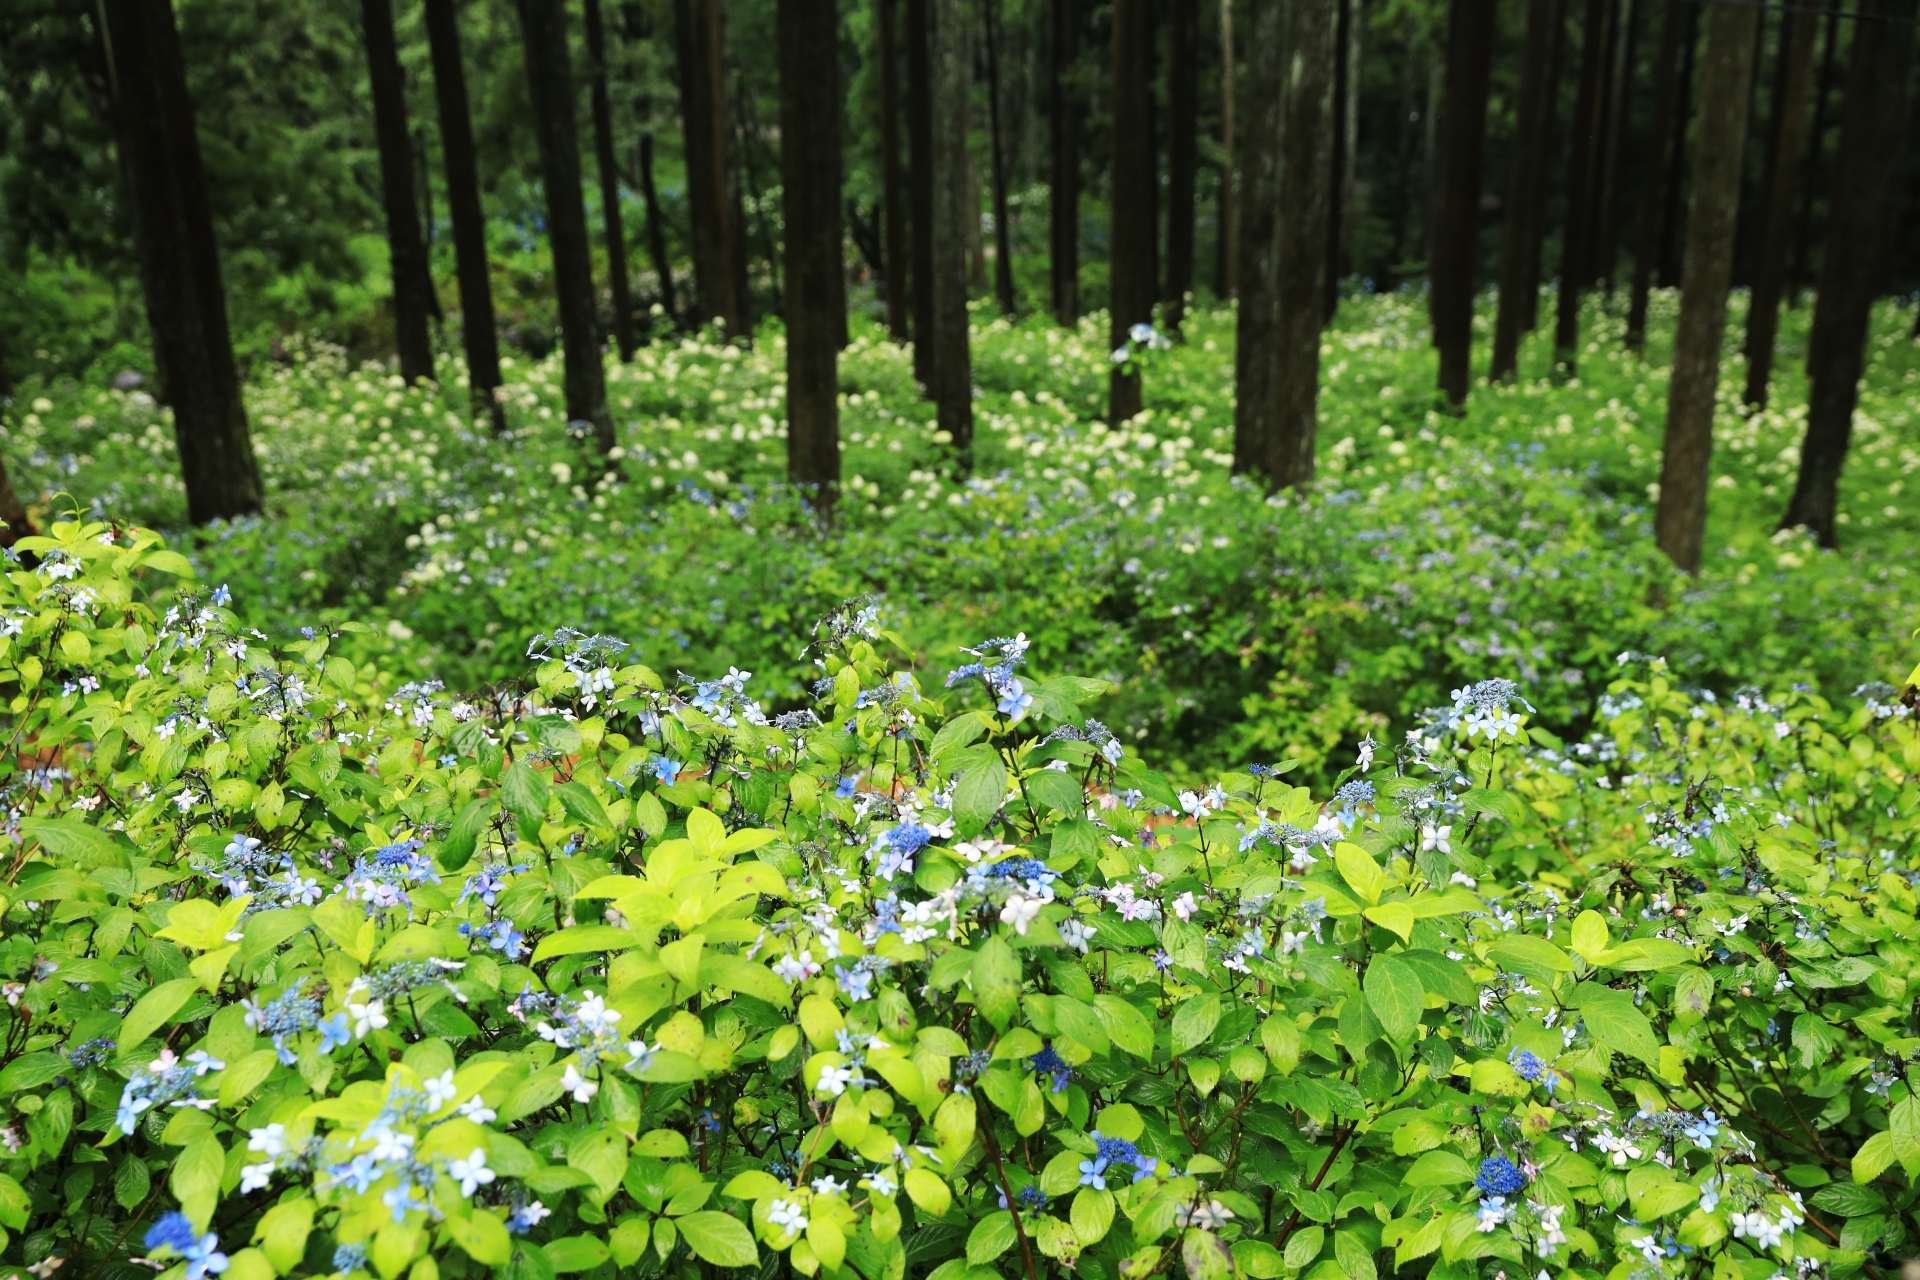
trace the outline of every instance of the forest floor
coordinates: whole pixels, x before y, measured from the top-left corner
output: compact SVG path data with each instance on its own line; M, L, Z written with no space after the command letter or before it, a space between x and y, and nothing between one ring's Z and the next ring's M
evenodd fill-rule
M469 424L454 333L445 334L445 388L413 388L322 345L286 343L283 361L254 369L247 395L270 507L266 518L176 536L209 585L225 583L248 620L274 633L349 617L376 624L362 642L460 687L525 676L528 641L555 622L619 636L665 674L689 651L745 668L775 705L796 697L812 666L805 643L812 621L845 597L870 595L911 647L940 655L984 635L1027 631L1037 668L1098 672L1118 681L1114 727L1152 741L1176 773L1286 755L1319 773L1339 768L1361 733L1391 731L1460 682L1499 675L1518 680L1548 729L1582 731L1623 649L1666 655L1678 680L1729 695L1746 682L1797 677L1832 697L1911 666L1920 481L1919 350L1895 307L1879 315L1843 495L1837 552L1775 528L1794 481L1805 410L1805 307L1786 313L1772 408L1743 415L1737 353L1723 366L1706 568L1696 580L1677 579L1651 542L1675 295L1656 294L1646 361L1622 349L1623 320L1588 307L1579 379L1549 380L1545 334L1529 339L1518 386L1477 386L1463 417L1437 414L1423 296L1404 293L1347 299L1323 346L1318 481L1309 497L1273 497L1230 474L1234 342L1230 310L1190 313L1182 344L1149 357L1143 417L1120 431L1101 423L1108 369L1103 316L1067 332L1038 317L1012 325L977 306L972 344L978 431L972 476L958 479L912 378L910 355L861 322L841 364L844 495L832 530L821 530L782 490L782 338L769 325L751 350L675 338L658 340L607 374L621 448L613 470L566 433L557 358L508 368L510 436L494 440ZM185 512L170 424L148 395L72 382L24 388L12 411L5 462L37 518L74 504L120 519L178 531ZM1736 297L1727 347L1737 349L1743 299ZM1476 331L1484 344L1493 318L1484 299Z

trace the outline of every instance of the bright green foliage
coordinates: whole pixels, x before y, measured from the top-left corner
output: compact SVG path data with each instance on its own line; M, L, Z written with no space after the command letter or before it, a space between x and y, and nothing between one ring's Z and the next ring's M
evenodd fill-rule
M973 644L952 672L923 668L870 607L835 609L808 633L815 710L765 715L741 676L663 679L614 638L552 631L536 643L531 681L463 699L341 656L342 630L278 644L240 626L222 592L175 591L187 562L141 530L62 523L0 582L12 838L4 901L0 1204L6 1264L131 1276L128 1255L152 1255L170 1280L273 1276L658 1275L773 1264L833 1280L1018 1276L1365 1279L1407 1269L1442 1276L1852 1275L1907 1241L1920 1154L1911 971L1920 960L1915 833L1920 746L1909 704L1877 685L1850 711L1786 686L1718 701L1676 685L1658 659L1622 658L1590 737L1566 743L1529 723L1528 688L1478 681L1340 774L1331 799L1290 784L1291 762L1178 791L1098 721L1108 681L1040 672L1023 636Z

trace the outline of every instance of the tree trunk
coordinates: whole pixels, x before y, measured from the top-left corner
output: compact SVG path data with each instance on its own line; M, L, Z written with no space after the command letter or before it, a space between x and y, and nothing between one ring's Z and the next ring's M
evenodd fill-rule
M1683 219L1688 128L1692 117L1692 85L1699 40L1700 5L1683 2L1685 20L1681 35L1682 58L1666 155L1665 202L1661 215L1658 256L1660 286L1674 289L1681 284L1680 238Z
M1482 153L1490 79L1495 0L1450 0L1445 85L1440 126L1441 146L1433 208L1434 227L1430 303L1432 324L1439 355L1438 386L1455 409L1465 404L1471 380L1470 363Z
M898 0L876 0L876 58L879 74L881 171L882 187L882 273L885 290L889 333L896 343L909 341L910 253L907 241L907 189L900 153L899 125L901 109L899 79L898 41L895 32Z
M424 127L414 127L410 158L416 163L420 187L424 236L424 250L423 259L427 269L427 300L429 307L429 316L437 332L445 317L432 275L436 222L433 206L430 157Z
M926 5L928 101L932 121L930 156L933 207L929 235L933 260L929 277L933 317L927 331L931 339L932 390L939 430L946 433L960 471L970 470L972 462L973 420L965 253L969 218L978 233L978 204L969 205L966 129L966 104L970 80L963 0L918 0Z
M1283 0L1281 6L1287 31L1279 185L1281 201L1278 257L1276 416L1267 451L1267 471L1273 488L1306 485L1314 477L1319 354L1324 315L1324 287L1328 264L1326 241L1333 171L1335 37L1342 0ZM1491 15L1493 0L1463 0L1483 8Z
M1081 25L1079 0L1048 0L1050 79L1048 91L1050 142L1050 219L1049 234L1051 301L1056 321L1064 327L1074 327L1079 317L1078 262L1080 175L1083 110L1070 82L1070 71L1079 50Z
M650 256L659 282L661 307L671 321L677 313L675 288L665 234L665 219L659 204L653 172L654 141L652 134L643 134L640 140L638 151L638 169L646 211L646 230Z
M1611 302L1618 256L1618 198L1620 155L1630 116L1629 98L1631 90L1637 28L1641 6L1634 0L1620 0L1603 142L1600 185L1595 216L1595 278Z
M1110 348L1117 349L1127 342L1132 325L1152 323L1156 291L1157 187L1156 158L1150 109L1153 30L1151 0L1112 0L1112 88L1110 98L1112 124L1110 222ZM1142 410L1139 376L1116 365L1110 374L1109 422L1117 426Z
M591 106L609 274L614 333L620 361L630 362L635 342L622 213L619 173L615 156L610 102L608 97L605 40L599 0L584 0L585 25L591 81Z
M1170 6L1168 85L1169 106L1167 259L1163 294L1165 321L1170 334L1178 335L1183 320L1187 299L1193 290L1195 273L1195 197L1198 169L1198 0Z
M590 430L602 454L614 448L616 440L606 401L604 370L596 321L596 296L592 277L590 241L581 194L582 181L574 94L563 0L518 0L531 109L541 166L563 349L563 386L570 431Z
M1917 0L1861 0L1842 105L1841 131L1811 336L1809 409L1795 490L1781 527L1805 526L1826 547L1835 546L1839 480L1849 446L1859 381L1866 364L1872 304L1883 283L1885 245L1909 111L1905 85L1913 43Z
M1795 238L1793 277L1802 286L1813 282L1813 217L1816 198L1825 185L1821 182L1826 136L1833 122L1830 109L1835 79L1842 10L1836 6L1828 11L1815 96L1813 123L1808 145Z
M1551 53L1553 28L1560 19L1560 0L1527 0L1514 140L1499 267L1498 305L1489 377L1495 382L1514 379L1529 286L1528 265L1541 235L1545 188L1543 172L1547 162L1547 97L1553 91Z
M745 198L751 197L767 265L774 312L782 312L784 307L778 249L767 202L758 178L751 143L759 137L752 116L752 98L747 94L737 73L731 77L732 123L738 167L728 175L728 197L735 214L734 292L740 309L741 334L750 340L752 327L750 273L751 256Z
M1238 256L1235 187L1235 107L1234 78L1235 62L1232 0L1220 0L1222 151L1217 194L1216 295L1223 301L1236 296Z
M780 151L785 214L786 352L789 480L822 511L829 513L838 495L840 468L837 410L837 299L842 260L838 54L838 13L836 0L777 0L781 146Z
M1238 264L1239 301L1236 332L1233 470L1242 474L1267 472L1270 446L1277 433L1279 317L1278 307L1280 178L1284 83L1281 69L1283 27L1280 3L1262 3L1249 9L1246 34L1247 112L1239 191Z
M1000 0L982 0L988 81L988 113L991 195L993 205L995 254L994 287L997 303L1002 313L1011 319L1017 310L1012 269L1012 254L1008 205L1008 180L1000 67L1001 24L1000 17Z
M1363 26L1361 11L1362 0L1341 0L1335 43L1335 65L1332 179L1329 209L1329 263L1325 288L1325 321L1330 324L1338 311L1340 282L1353 273L1353 244L1358 212L1358 136Z
M675 0L677 47L696 306L695 323L701 326L718 321L728 339L742 336L746 332L745 307L737 289L742 239L737 192L732 184L724 54L724 0Z
M1682 32L1693 7L1688 0L1666 0L1654 62L1654 92L1649 132L1652 161L1644 167L1637 219L1634 272L1630 295L1625 345L1636 351L1644 349L1647 312L1658 248L1662 207L1665 201L1665 169L1660 155L1672 131L1672 118L1677 108L1676 89Z
M1583 281L1587 278L1599 136L1604 52L1607 46L1612 0L1588 0L1569 171L1566 219L1557 302L1554 345L1556 366L1570 376L1576 372L1579 336L1579 304Z
M1553 0L1547 63L1550 69L1545 84L1544 119L1541 128L1543 156L1536 170L1535 187L1532 192L1534 228L1525 250L1521 305L1521 328L1526 334L1536 331L1539 325L1539 303L1543 271L1548 198L1553 167L1552 158L1557 137L1560 72L1566 45L1565 32L1566 0Z
M490 279L484 215L482 209L460 41L453 0L424 0L423 12L432 60L462 319L462 338L468 369L470 393L476 414L485 413L495 433L506 431L504 409L494 393L502 385Z
M1782 15L1781 50L1777 60L1765 185L1767 206L1764 236L1751 294L1745 348L1748 365L1744 402L1757 409L1766 406L1783 289L1801 154L1805 136L1817 15L1787 11Z
M163 397L172 409L190 520L196 524L258 513L262 493L229 335L223 284L184 65L170 0L100 0L117 145L130 190L143 288Z
M397 350L401 375L409 382L434 378L433 354L429 330L432 288L420 228L403 82L394 34L390 0L360 0L390 254Z
M10 549L22 538L36 535L38 531L14 489L3 462L0 462L0 548ZM0 381L0 391L10 392L11 388ZM4 379L4 370L0 368L0 379Z
M914 375L932 399L935 395L935 313L934 260L935 193L934 122L931 99L931 5L941 0L905 0L906 14L907 117L911 188L911 289Z
M1753 66L1752 47L1759 11L1748 6L1714 5L1709 13L1699 98L1699 130L1695 154L1680 312L1676 331L1655 528L1657 544L1678 567L1692 574L1699 569L1704 541L1715 399L1738 215Z

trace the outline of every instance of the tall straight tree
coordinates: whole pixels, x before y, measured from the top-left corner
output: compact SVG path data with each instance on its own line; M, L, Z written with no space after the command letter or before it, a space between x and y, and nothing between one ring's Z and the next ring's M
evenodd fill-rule
M1324 288L1326 322L1331 323L1338 310L1339 282L1352 272L1352 250L1358 210L1358 134L1362 39L1361 0L1340 0L1335 38L1332 156L1332 184L1330 188L1328 243L1329 262Z
M621 204L620 176L615 156L611 107L608 93L606 43L599 0L584 0L585 30L588 50L591 110L602 210L616 346L622 363L631 360L635 339Z
M909 272L910 252L907 240L907 194L904 168L901 161L899 128L901 112L898 39L896 35L898 0L875 0L875 59L879 74L879 136L882 186L881 269L886 292L888 331L895 342L907 342L910 336L909 313Z
M931 6L938 0L905 0L906 12L905 32L907 80L906 108L910 170L912 318L914 374L931 399L936 396L935 377L935 190L934 121L931 78ZM964 307L964 238L958 250L962 259L962 301Z
M397 350L401 375L409 382L435 377L429 328L433 289L420 226L402 72L398 58L390 0L361 0L363 39L368 66L390 254Z
M1070 72L1080 48L1080 0L1048 0L1049 111L1049 171L1051 212L1049 232L1051 303L1057 323L1072 327L1079 319L1078 254L1081 146L1084 112Z
M1498 305L1489 377L1496 382L1514 378L1531 284L1528 269L1543 230L1548 144L1548 95L1553 91L1551 58L1554 28L1561 20L1561 0L1527 0L1514 139L1499 263Z
M1320 339L1324 324L1324 285L1328 264L1325 238L1333 184L1332 139L1335 128L1333 61L1340 0L1280 0L1286 31L1279 186L1281 202L1278 258L1276 406L1273 431L1267 443L1267 474L1274 488L1307 484L1314 477Z
M1566 218L1556 310L1554 343L1556 367L1571 375L1576 371L1579 327L1579 300L1588 271L1601 120L1605 50L1608 45L1613 0L1587 0L1586 14L1567 188Z
M646 212L646 231L650 255L659 283L661 307L670 319L677 313L675 285L665 235L665 219L659 200L653 172L654 137L649 133L641 136L638 146L637 166Z
M1663 0L1659 41L1653 58L1654 88L1649 135L1653 161L1644 167L1637 211L1634 273L1631 285L1626 340L1628 348L1638 351L1644 347L1648 306L1659 247L1660 222L1665 202L1665 167L1662 160L1676 110L1685 110L1675 102L1682 38L1694 6L1687 0Z
M1823 183L1825 139L1832 126L1831 102L1837 77L1837 53L1841 38L1843 10L1836 5L1828 9L1814 97L1813 125L1808 142L1795 237L1793 277L1804 286L1813 280L1812 260L1814 251L1814 207Z
M1439 350L1438 385L1452 407L1464 405L1471 380L1470 358L1482 156L1490 79L1495 0L1450 0L1445 78L1440 125L1440 149L1434 195L1430 306L1435 343Z
M1233 9L1233 0L1220 0L1219 16L1221 101L1221 160L1219 170L1217 204L1217 240L1216 295L1223 300L1237 295L1238 236L1235 167L1236 148L1234 75L1235 67Z
M731 180L730 130L726 88L724 0L675 0L676 40L696 299L698 324L720 321L727 338L742 337L747 327L747 306L739 288L744 276L745 237Z
M129 190L141 280L162 396L172 410L190 521L197 524L259 512L262 492L228 330L224 289L184 64L170 0L100 0L116 145Z
M839 490L840 466L836 397L840 290L842 267L840 89L838 81L838 9L836 0L778 0L776 19L780 87L781 175L784 191L787 358L788 476L821 510L830 510Z
M1681 67L1675 95L1675 110L1670 121L1671 132L1665 146L1664 206L1662 210L1657 253L1658 278L1662 287L1677 287L1681 283L1680 234L1683 222L1687 144L1692 115L1693 85L1702 5L1682 4L1686 19L1681 38Z
M967 310L966 235L968 221L978 226L978 201L969 204L966 143L966 103L971 82L964 0L915 0L925 6L928 76L928 104L932 123L929 153L932 205L929 230L932 261L928 277L932 315L926 331L930 339L931 388L938 429L945 434L961 471L971 469L973 434L972 385Z
M543 184L563 350L563 388L568 420L587 423L602 454L610 451L617 443L606 400L604 370L596 322L596 296L592 278L590 242L581 191L582 178L574 92L563 0L518 0L526 72Z
M1744 403L1759 409L1766 406L1790 241L1803 144L1806 136L1817 15L1788 10L1783 12L1766 161L1766 223L1750 299L1745 348L1747 370Z
M1669 392L1655 530L1658 545L1679 568L1691 573L1699 570L1704 540L1715 399L1735 241L1749 109L1754 37L1760 14L1756 8L1722 4L1709 9L1699 92L1699 129L1696 144L1680 307Z
M1279 323L1280 178L1284 80L1282 71L1283 25L1280 3L1252 5L1246 26L1246 115L1239 186L1238 265L1239 298L1236 331L1233 470L1240 474L1267 473L1270 443L1276 435Z
M1117 349L1126 343L1132 326L1151 323L1156 294L1157 170L1151 107L1152 84L1153 16L1151 0L1113 0L1111 24L1111 79L1110 110L1113 142L1110 165L1110 347ZM1138 374L1115 365L1110 375L1109 421L1119 425L1141 410L1141 389Z
M1873 299L1882 287L1886 243L1910 108L1905 86L1913 48L1917 0L1860 0L1842 106L1841 131L1809 351L1809 407L1795 490L1782 522L1782 528L1805 526L1825 547L1835 546L1839 480L1849 447L1859 381L1865 367Z
M1537 187L1533 196L1535 203L1535 229L1526 247L1521 302L1521 329L1530 334L1538 328L1540 292L1544 267L1547 215L1546 210L1553 166L1549 158L1537 170ZM1554 0L1547 64L1550 69L1546 81L1545 119L1542 128L1543 145L1550 155L1557 135L1560 71L1566 44L1565 32L1566 0Z
M1610 57L1607 97L1593 231L1592 278L1604 287L1606 298L1611 301L1618 254L1618 193L1621 153L1631 115L1630 98L1634 65L1635 39L1642 6L1635 0L1619 0Z
M994 288L997 303L1003 314L1012 318L1017 306L1014 290L1008 192L1009 180L1000 59L1002 38L1000 0L981 0L988 79L988 113L991 199L993 204L995 253Z
M462 320L462 340L468 368L470 394L476 413L485 413L496 433L506 430L505 412L494 392L502 385L487 253L485 220L482 209L461 46L453 0L424 0L423 10L432 61Z
M1163 294L1164 312L1169 331L1177 334L1183 321L1186 298L1194 286L1195 206L1198 165L1198 5L1196 0L1169 7L1168 62L1168 95L1169 99L1167 259Z

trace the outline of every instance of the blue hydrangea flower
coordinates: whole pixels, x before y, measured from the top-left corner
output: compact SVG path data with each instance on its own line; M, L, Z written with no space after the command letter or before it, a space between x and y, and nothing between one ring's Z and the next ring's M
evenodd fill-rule
M1486 1194L1494 1196L1516 1196L1526 1188L1526 1178L1507 1156L1493 1156L1482 1161L1474 1184Z
M1052 1045L1048 1044L1027 1059L1030 1069L1039 1074L1051 1075L1053 1084L1050 1092L1057 1093L1064 1091L1072 1077L1072 1067L1059 1057Z

